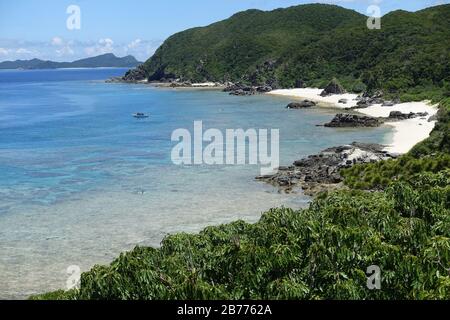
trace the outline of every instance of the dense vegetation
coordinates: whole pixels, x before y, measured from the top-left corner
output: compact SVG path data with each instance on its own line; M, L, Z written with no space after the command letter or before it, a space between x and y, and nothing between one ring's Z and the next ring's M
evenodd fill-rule
M447 299L450 295L450 169L436 174L425 174L410 182L397 182L384 192L369 193L362 191L341 191L316 199L308 209L300 211L282 208L272 210L264 214L258 223L250 224L240 221L216 227L209 227L196 235L182 233L165 237L160 249L138 247L131 252L123 254L109 266L97 266L82 275L80 292L55 293L40 298L109 299ZM366 269L372 265L377 265L381 268L382 290L369 290L366 286Z
M177 78L194 81L242 81L260 85L267 84L277 87L293 87L303 83L308 86L322 86L336 76L348 90L359 92L368 89L382 88L387 93L398 95L404 100L431 98L439 99L450 92L450 15L450 5L437 6L413 13L404 11L391 12L382 18L382 28L378 30L369 30L366 25L367 17L354 11L331 5L314 4L298 6L266 12L258 10L251 10L239 13L226 20L205 27L189 29L171 36L144 65L148 76L152 81L164 78Z

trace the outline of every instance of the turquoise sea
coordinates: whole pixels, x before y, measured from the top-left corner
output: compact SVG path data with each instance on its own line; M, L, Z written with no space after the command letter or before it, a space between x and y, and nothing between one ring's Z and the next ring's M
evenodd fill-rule
M282 205L296 208L305 207L310 199L300 194L290 195L281 194L273 187L254 180L260 171L258 166L177 166L171 163L171 133L178 128L193 130L194 120L202 120L205 129L280 128L280 163L287 166L295 160L328 147L359 141L383 143L390 134L389 128L351 129L334 129L315 126L330 120L337 111L328 109L285 110L290 99L266 96L236 97L212 89L164 89L144 85L106 84L104 79L124 74L125 69L73 69L69 70L0 71L0 298L23 298L35 293L64 288L68 277L66 269L76 264L86 271L95 264L107 264L121 252L137 245L157 246L166 234L182 231L196 232L208 225L224 223L239 219L254 223L265 210ZM130 115L135 112L150 113L149 119L137 120Z

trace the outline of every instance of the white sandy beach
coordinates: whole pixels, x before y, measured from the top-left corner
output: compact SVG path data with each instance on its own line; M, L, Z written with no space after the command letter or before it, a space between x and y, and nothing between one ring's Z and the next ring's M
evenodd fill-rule
M374 117L388 117L391 111L399 111L403 113L417 112L427 112L429 115L423 118L417 118L385 123L394 128L392 139L386 142L386 151L397 153L407 153L416 144L422 141L428 137L436 124L436 121L428 121L430 117L436 114L438 110L436 105L432 105L427 101L421 102L415 102L403 103L390 107L382 106L379 104L373 105L367 108L354 110L360 113ZM325 97L319 96L323 89L311 88L303 88L299 89L282 89L269 92L270 95L286 96L298 99L308 99L324 105L342 109L356 106L358 101L354 99L359 95L350 93ZM342 99L348 99L347 103L338 103Z

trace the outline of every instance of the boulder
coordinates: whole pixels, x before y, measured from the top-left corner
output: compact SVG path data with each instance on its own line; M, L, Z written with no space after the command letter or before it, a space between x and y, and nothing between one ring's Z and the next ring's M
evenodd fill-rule
M427 112L423 112L413 113L414 112L407 113L403 113L399 111L393 111L391 112L390 113L388 119L403 120L415 118L420 117L425 117L429 115Z
M235 83L237 84L232 84L223 89L224 92L229 92L230 95L238 95L242 96L249 95L254 95L257 91L255 87L250 86L240 83Z
M277 186L282 190L286 192L293 192L298 187L302 188L307 195L314 195L320 192L338 188L343 180L343 178L340 174L341 169L350 167L356 164L374 162L393 158L393 155L383 151L384 146L376 144L367 144L354 142L350 145L329 148L317 154L295 161L293 166L285 167L280 167L277 174L257 177L257 179L271 184Z
M384 92L382 90L378 90L374 92L367 91L363 93L362 97L374 99L380 99L384 96Z
M142 81L147 79L147 73L143 65L140 65L133 69L128 70L122 78L123 81L126 82L133 82Z
M346 92L345 90L339 83L336 79L333 79L325 88L320 95L324 97L325 96L336 94L342 94Z
M308 100L303 100L299 102L293 102L287 105L286 109L299 109L308 108L316 106L316 104L314 101Z
M343 104L347 104L348 103L348 99L341 99L337 102Z
M381 126L382 122L380 119L372 117L349 114L337 114L332 120L332 121L323 125L326 127L376 127Z
M392 101L384 101L382 104L383 107L391 107L395 105L396 104Z
M437 121L438 121L438 114L434 114L433 116L429 117L428 122Z
M272 91L272 87L267 85L263 85L265 86L260 86L256 88L256 91L260 93L266 93Z
M225 92L229 92L230 95L253 95L257 93L265 93L269 92L273 90L273 87L269 85L257 86L250 86L245 84L239 83L235 83L237 84L230 84L224 89L222 90Z

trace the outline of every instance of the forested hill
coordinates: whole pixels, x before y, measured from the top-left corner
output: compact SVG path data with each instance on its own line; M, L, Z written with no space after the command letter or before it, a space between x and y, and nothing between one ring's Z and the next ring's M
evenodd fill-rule
M442 5L416 12L394 11L381 18L382 28L378 30L369 30L366 25L367 17L354 11L337 6L322 4L309 4L271 11L250 10L236 14L226 20L204 27L190 29L176 34L167 39L151 58L144 63L145 76L152 80L178 78L185 81L242 81L257 85L268 84L274 87L293 87L303 83L310 86L319 86L336 76L350 90L360 91L363 83L371 87L383 88L393 92L408 90L442 90L450 79L450 5Z
M118 57L111 53L109 53L78 60L71 62L62 62L46 61L38 59L24 60L8 61L0 62L0 69L46 69L69 68L87 68L110 67L119 67L128 68L137 66L140 62L130 55L123 57Z

